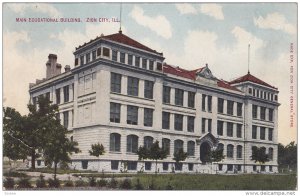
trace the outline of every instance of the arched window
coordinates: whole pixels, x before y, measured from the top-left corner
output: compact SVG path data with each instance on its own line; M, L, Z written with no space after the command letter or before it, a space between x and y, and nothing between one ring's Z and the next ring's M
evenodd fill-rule
M238 145L237 148L237 158L242 158L242 153L243 147L240 145Z
M195 154L195 142L193 141L188 141L187 146L187 150L188 156L194 156Z
M217 147L217 150L224 150L224 144L220 143L219 143Z
M110 151L115 152L120 152L120 147L121 135L117 133L111 133L110 136Z
M270 160L273 160L273 148L270 147L269 150L269 155L268 155Z
M170 139L164 138L162 140L162 148L167 151L168 156L170 153Z
M233 158L233 156L234 146L230 144L228 145L227 146L227 157L229 158Z
M152 147L153 141L153 137L149 136L145 136L144 139L144 147L147 147L145 148L150 149L151 145Z
M181 149L183 150L183 141L178 139L179 140L175 140L174 143L174 153L175 153Z
M128 135L127 138L127 152L129 152L136 153L138 149L138 136L134 135Z
M265 147L261 147L261 148L264 153L265 155L266 153L266 148Z

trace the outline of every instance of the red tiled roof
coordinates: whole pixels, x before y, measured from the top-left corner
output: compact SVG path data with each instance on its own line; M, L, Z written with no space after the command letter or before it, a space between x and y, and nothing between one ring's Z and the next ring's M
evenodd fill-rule
M163 67L163 72L169 74L175 75L181 77L193 80L197 79L196 78L196 73L201 71L204 67L194 70L189 71L189 70L182 69L182 68L166 64L164 64ZM224 81L220 80L218 80L217 83L218 87L219 87L231 90L239 91L236 87L232 86L228 83Z
M276 88L273 86L272 86L265 82L252 75L248 72L249 73L245 75L230 82L229 83L229 84L233 84L240 83L248 81L258 84L272 88L276 89L278 88Z
M85 45L80 46L77 48L75 49L78 49L98 39L105 39L113 41L126 45L137 48L150 52L155 53L161 55L163 54L161 53L160 53L155 50L151 49L148 47L136 41L125 35L120 31L119 32L119 33L109 35L105 36L98 37L93 40L90 40L90 42L83 44Z

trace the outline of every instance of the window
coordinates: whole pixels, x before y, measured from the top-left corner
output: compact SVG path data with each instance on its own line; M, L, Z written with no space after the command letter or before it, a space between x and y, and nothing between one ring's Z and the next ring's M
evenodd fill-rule
M46 98L49 102L50 100L50 92L47 92L45 95Z
M221 164L218 165L218 170L221 171L222 171L223 167L223 165Z
M136 106L132 106L128 105L127 108L127 124L137 125L138 119L138 107Z
M252 117L253 119L257 119L257 105L252 105Z
M174 126L175 130L180 131L184 130L183 129L183 115L177 114L174 115L175 119L175 120L174 124L175 122Z
M142 62L142 68L147 69L147 59L144 59L143 57Z
M268 140L271 141L273 140L273 130L274 129L270 128L268 130Z
M158 62L157 63L157 70L161 71L162 69L162 63Z
M180 149L183 150L183 141L178 139L179 140L175 140L174 143L174 153L177 153Z
M270 147L269 150L268 158L271 160L273 160L273 148Z
M233 154L234 146L230 144L228 145L227 146L227 157L229 158L233 158Z
M253 171L256 171L257 170L257 166L255 165L253 165Z
M194 123L195 117L191 116L187 116L188 123L187 127L187 131L190 132L194 132Z
M166 112L162 112L162 129L170 129L170 113Z
M217 150L222 150L222 154L223 154L224 148L224 144L220 143L219 143L217 147Z
M249 88L248 90L249 94L252 94L252 88Z
M70 112L66 111L64 112L63 113L63 126L66 128L68 128L68 123L69 125L68 121L69 123L69 113Z
M127 92L128 95L134 96L138 96L139 80L138 78L130 77L128 77Z
M278 97L277 99L277 95L274 95L274 100L277 101Z
M93 61L96 60L96 50L92 51L92 59Z
M128 161L127 164L127 169L130 170L136 170L137 168L137 161Z
M189 171L193 171L193 168L194 164L192 163L188 163L188 167Z
M153 137L149 136L145 136L144 139L144 147L148 149L150 149L153 143Z
M233 171L233 165L232 164L228 164L227 167L228 172L229 171Z
M266 92L264 92L264 99L266 99Z
M100 56L101 54L101 48L100 46L97 50L97 56Z
M168 103L169 105L170 101L170 94L171 88L167 86L163 86L163 103Z
M145 108L144 109L144 126L152 127L153 123L153 109Z
M149 60L149 70L154 70L154 62L151 60Z
M221 121L218 120L217 123L217 134L222 136L223 134L223 123L225 122Z
M240 159L242 158L242 151L243 147L240 145L238 145L237 148L237 158Z
M80 65L83 65L84 63L84 56L80 56Z
M242 108L243 104L241 103L237 103L237 116L240 116L241 118L242 114Z
M163 170L166 171L168 170L169 163L165 162L163 162Z
M205 131L206 124L205 126L206 119L204 118L202 118L202 133L205 133L206 129Z
M86 56L86 63L89 63L90 61L90 53L87 53Z
M257 126L253 125L252 128L252 139L257 139Z
M111 73L111 92L117 93L121 93L121 78L122 78L121 74Z
M41 166L41 160L37 160L37 165L40 166Z
M177 171L181 171L182 169L182 165L184 164L175 162L175 170Z
M32 99L32 103L35 107L37 103L37 98L35 97L33 97Z
M261 140L265 140L265 127L260 127L260 138Z
M273 94L271 94L271 98L270 98L272 102L273 100Z
M242 138L242 124L237 124L237 128L236 132L237 130L236 134L238 138Z
M110 57L110 49L103 47L103 56L108 57Z
M110 136L110 151L113 152L120 152L121 140L121 135L117 133L111 133Z
M75 58L75 66L79 65L78 64L78 60L79 62L78 58Z
M119 53L115 50L112 50L112 61L117 61L117 53Z
M193 141L188 141L187 146L187 150L188 156L194 156L195 154L195 142Z
M272 172L273 172L273 170L272 166L269 166L269 171Z
M68 102L69 100L69 86L65 86L64 88L63 86L64 98L64 102Z
M56 104L60 104L60 89L56 89L55 94L56 92Z
M202 111L203 111L207 110L205 108L205 104L206 100L205 102L206 96L207 95L202 94Z
M261 111L260 109L260 118L261 120L265 120L266 118L266 114L265 116L266 112L266 108L264 107L260 107Z
M145 170L149 170L147 171L151 170L151 162L145 162Z
M128 55L128 63L129 65L133 65L133 55L129 54Z
M184 91L180 89L175 89L175 105L183 106L183 97Z
M264 172L265 172L265 165L261 165L261 171Z
M212 128L212 119L208 119L208 132L212 133L211 132Z
M111 163L111 170L118 170L119 163L120 162L116 160L112 160Z
M193 108L195 107L195 93L193 92L188 92L188 107Z
M212 110L212 96L207 96L208 100L208 112L211 112Z
M140 57L135 57L135 65L136 67L140 67Z
M227 101L227 114L229 115L233 115L233 108L234 102L232 101Z
M88 161L87 160L83 160L82 162L81 160L82 169L87 169L88 167Z
M237 165L237 171L241 171L241 165Z
M144 83L144 97L149 99L153 99L153 89L154 83L151 81L149 81L145 80Z
M229 137L233 137L233 123L229 122L227 122L227 136Z
M220 98L218 98L218 113L223 113L224 111L224 99Z
M134 153L136 153L138 149L138 136L134 135L128 135L127 138L127 152Z
M256 91L257 90L253 89L253 94L254 98L256 95Z
M166 151L169 156L170 154L170 139L164 138L162 140L162 149Z
M110 122L120 123L120 112L121 104L115 103L110 103Z
M125 53L121 52L120 55L120 61L121 63L125 63Z
M269 109L269 121L272 121L273 123L273 109Z

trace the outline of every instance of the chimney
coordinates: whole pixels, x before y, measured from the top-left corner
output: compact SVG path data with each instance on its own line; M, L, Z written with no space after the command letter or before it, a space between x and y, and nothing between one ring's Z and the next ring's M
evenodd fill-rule
M70 69L70 65L67 65L64 67L65 71L65 72L69 72L71 68Z
M46 79L50 78L57 75L61 73L61 65L57 63L57 55L55 54L49 54L48 57L48 61L46 63L46 68L47 66L46 73Z

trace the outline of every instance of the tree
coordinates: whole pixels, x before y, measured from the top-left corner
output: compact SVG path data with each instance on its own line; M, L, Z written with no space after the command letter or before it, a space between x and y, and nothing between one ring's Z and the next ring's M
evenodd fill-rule
M285 146L279 143L278 146L278 161L279 167L284 168L291 168L296 169L297 165L297 143L296 145L294 141L291 142Z
M213 162L216 162L217 163L223 160L226 157L223 154L223 149L219 149L218 148L211 150L208 157L208 162L212 163L211 164L212 167Z
M150 149L148 149L145 147L140 147L137 152L138 156L139 156L139 160L144 159L148 159L155 160L155 173L157 173L157 162L158 160L162 160L166 158L167 156L167 151L162 148L159 147L159 141L156 140L151 146Z
M254 147L253 148L252 153L251 160L254 160L256 164L256 162L258 162L264 164L264 163L269 161L268 154L267 156L265 148L261 147L260 148Z
M182 161L183 161L187 158L188 154L188 153L183 151L183 149L178 149L180 150L175 151L173 155L174 156L173 161L174 159L176 163L174 164L179 165L181 160Z
M102 144L96 143L98 144L92 144L91 146L91 150L89 150L89 154L92 156L94 156L99 157L99 156L104 154L105 152L104 146Z

